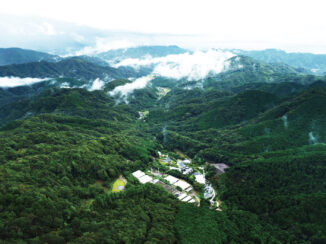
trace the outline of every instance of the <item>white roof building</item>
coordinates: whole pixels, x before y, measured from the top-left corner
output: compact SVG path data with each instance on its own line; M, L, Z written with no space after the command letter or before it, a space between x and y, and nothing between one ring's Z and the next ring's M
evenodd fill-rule
M138 170L134 172L133 171L132 175L137 178L139 178L145 175L145 173L139 170Z
M191 200L187 202L191 203L195 203L195 200L193 199L192 198Z
M182 161L183 163L188 164L192 162L188 159L186 159Z
M165 180L167 180L171 185L172 183L172 185L176 183L179 179L173 176L169 175L166 177L165 176Z
M169 169L172 170L176 170L180 172L181 172L181 169L176 167L171 167L170 165Z
M151 182L154 184L158 183L159 181L159 179L155 179Z
M174 186L179 186L182 190L186 190L187 188L191 187L191 185L185 181L181 180L180 180L176 182L175 181Z
M191 168L187 168L183 171L184 172L182 173L187 175L192 173L193 171L193 169Z
M184 191L189 192L194 189L191 187L190 187L188 188Z
M142 183L143 184L144 184L152 181L153 179L153 178L147 175L145 175L137 179Z
M187 202L192 199L190 196L188 196L183 199L182 200L182 201Z
M183 198L187 197L187 194L183 193L177 198L180 200L185 199Z
M201 174L197 174L195 175L195 179L198 183L202 184L205 184L206 183L205 176Z

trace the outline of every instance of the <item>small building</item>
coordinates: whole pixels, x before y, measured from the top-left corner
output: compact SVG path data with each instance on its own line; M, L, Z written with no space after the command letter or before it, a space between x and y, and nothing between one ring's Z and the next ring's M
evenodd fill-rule
M148 182L152 182L153 180L153 178L147 175L145 175L137 179L143 184L148 183Z
M229 168L229 166L223 163L219 163L215 164L210 164L216 168L216 173L219 174L225 173L225 169Z
M172 167L172 166L168 168L171 170L176 170L180 172L181 172L181 169L176 167Z
M159 181L159 179L155 179L151 182L154 184L157 184Z
M191 200L192 199L191 196L188 196L184 198L183 197L182 201L187 202Z
M186 159L182 161L184 164L190 164L191 162L191 160L187 159Z
M186 175L188 175L192 173L193 171L193 169L191 168L187 168L189 167L185 168L183 172L182 173Z
M193 203L197 202L193 199L192 198L189 202L188 200L188 203Z
M177 198L180 200L181 200L187 197L187 194L183 193Z
M162 186L164 189L173 194L175 191L176 190L172 187L160 181L158 181L157 184Z
M191 186L191 185L185 181L183 180L180 180L176 181L173 185L177 187L179 187L183 190L185 190L192 187Z
M195 175L195 179L198 183L202 184L205 184L206 182L205 176L202 174L197 174Z
M136 171L131 174L138 179L139 178L145 175L145 173L139 170Z
M177 163L179 167L183 170L186 168L185 164L182 162L178 162L180 163Z
M171 159L168 155L164 160L163 158L163 162L166 163L170 163L171 161Z
M184 191L186 191L188 193L194 189L191 187L188 188Z
M211 185L212 184L206 184L204 190L205 190L204 194L204 198L206 199L210 198L214 195L214 191Z
M174 185L179 179L173 176L169 175L166 177L165 176L165 180L167 180L170 184Z

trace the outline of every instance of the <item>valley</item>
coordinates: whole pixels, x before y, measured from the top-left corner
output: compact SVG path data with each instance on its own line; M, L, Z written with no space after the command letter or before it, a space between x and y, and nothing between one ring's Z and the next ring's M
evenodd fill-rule
M281 63L269 63L238 51L233 53L213 50L196 52L173 46L143 46L97 54L92 56L58 58L40 53L25 52L26 57L5 63L0 68L0 112L0 239L13 243L323 243L326 235L325 211L326 187L326 79L322 73L310 73L309 66L300 68Z

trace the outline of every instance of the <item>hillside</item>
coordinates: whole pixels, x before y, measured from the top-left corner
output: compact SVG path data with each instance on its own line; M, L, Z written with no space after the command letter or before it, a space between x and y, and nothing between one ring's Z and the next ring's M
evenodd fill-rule
M311 71L317 74L324 74L326 71L326 54L299 53L287 52L281 50L273 49L265 49L267 50L256 51L234 50L230 50L238 54L249 56L255 59L266 62L271 63L284 63L292 66L296 68L303 68Z
M146 56L157 57L163 57L169 55L186 53L184 52L188 51L177 46L140 46L138 47L134 47L122 49L117 49L97 54L97 56L108 61L114 61L121 60L129 58L145 58Z
M45 53L36 51L18 48L0 48L0 66L15 64L20 64L32 62L41 62L39 61L56 62L62 59L58 56Z
M0 200L0 238L10 243L214 243L323 243L326 239L325 207L323 203L326 195L325 175L326 82L323 77L312 75L307 71L282 64L269 64L242 55L230 58L228 69L200 80L166 78L162 76L152 76L151 80L136 88L143 71L127 67L114 68L96 63L98 59L72 57L53 64L45 61L0 67L0 75L24 77L52 77L51 79L30 85L0 89ZM118 87L132 90L125 99L110 93ZM96 78L106 80L100 87L92 88ZM176 179L179 185L171 184L168 179ZM206 185L197 180L199 175L205 180ZM138 178L136 172L146 174ZM183 189L185 183L191 186ZM185 173L184 166L190 173Z
M47 62L45 61L28 63L24 64L16 64L4 66L0 66L0 76L30 77L46 78L67 77L71 78L88 80L97 78L104 79L122 78L127 77L135 76L135 72L128 69L121 68L117 69L110 67L104 67L96 64L92 62L87 61L83 58L73 57L72 58L68 58L56 63Z

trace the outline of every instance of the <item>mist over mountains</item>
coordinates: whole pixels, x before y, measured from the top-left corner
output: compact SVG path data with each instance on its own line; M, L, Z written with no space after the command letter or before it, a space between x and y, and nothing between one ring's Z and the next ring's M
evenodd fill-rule
M175 45L135 46L101 51L99 47L86 47L55 54L16 48L0 49L0 220L0 239L24 243L102 243L243 243L323 243L326 235L325 210L326 144L326 83L324 55L289 53L278 50L249 51L236 49L189 50ZM188 192L169 183L171 176L192 187ZM154 181L144 184L133 175L140 171ZM197 180L199 175L204 178L206 185ZM188 173L180 167L188 167ZM191 162L184 166L180 162ZM119 191L114 190L119 183Z

